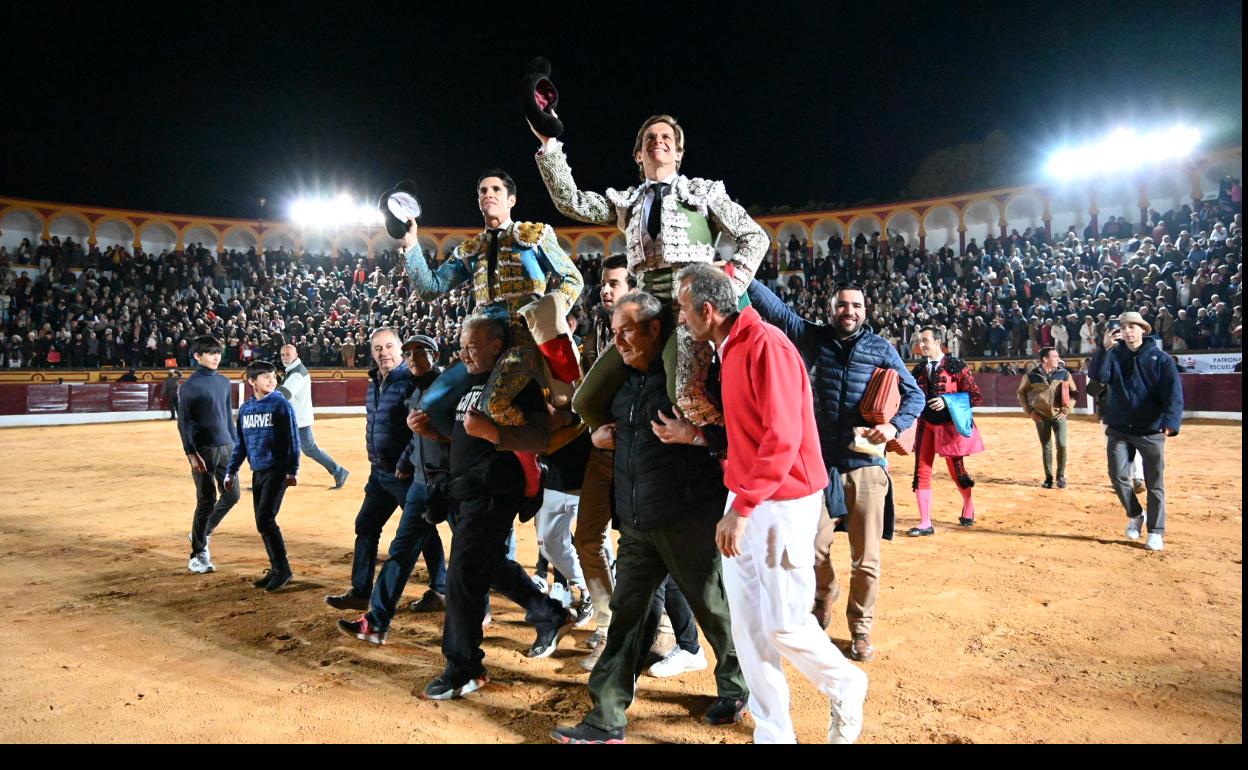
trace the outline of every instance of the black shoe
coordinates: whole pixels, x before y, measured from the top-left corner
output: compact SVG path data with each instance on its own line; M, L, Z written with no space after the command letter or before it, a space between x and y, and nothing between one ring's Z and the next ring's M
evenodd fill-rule
M385 630L377 628L370 624L367 615L363 615L355 621L338 620L337 624L340 631L357 639L378 645L384 645L387 634Z
M447 700L461 697L482 688L490 681L487 673L483 672L479 676L462 682L453 680L444 673L427 684L421 693L421 697L432 700Z
M293 573L288 569L280 572L274 573L270 576L269 581L264 588L265 591L271 593L277 591L288 584L293 579Z
M565 744L622 744L626 742L623 728L611 730L602 730L582 722L575 726L561 726L554 729L551 733L552 739L558 743Z
M1056 484L1057 488L1063 489L1067 487L1067 483L1065 477L1059 475L1056 480Z
M959 525L963 527L971 527L974 523L974 519L970 518L960 517L958 521Z
M740 721L747 705L747 700L722 697L717 697L701 718L703 722L710 725L725 725L734 724Z
M1053 478L1046 478L1041 487L1048 489L1052 489L1054 485Z
M415 613L426 613L441 612L445 611L446 607L445 597L441 594L432 589L428 589L422 597L422 598L409 604L409 610Z
M343 610L359 610L363 611L369 609L370 603L368 598L356 595L353 589L349 589L341 595L329 595L325 597L325 603L336 609Z
M576 618L575 612L565 610L565 617L561 625L544 630L539 630L534 643L526 653L526 657L536 659L549 657L557 647L560 638L573 628Z
M260 578L252 582L254 588L262 589L266 588L274 573L273 573L271 569L265 569L264 572Z
M911 537L928 536L934 535L935 531L933 526L929 526L925 528L915 527L908 530L907 535Z

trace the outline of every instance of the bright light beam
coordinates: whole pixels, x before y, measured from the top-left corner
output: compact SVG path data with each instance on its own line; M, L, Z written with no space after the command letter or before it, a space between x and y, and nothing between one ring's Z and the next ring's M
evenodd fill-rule
M366 202L357 202L347 193L343 192L331 198L299 198L292 202L289 211L290 219L301 226L329 229L350 225L380 225L385 223L380 212Z
M1199 129L1180 125L1142 135L1132 128L1119 128L1100 141L1086 146L1059 150L1050 157L1046 169L1050 176L1065 181L1124 172L1143 165L1181 158L1191 154L1199 144L1201 137Z

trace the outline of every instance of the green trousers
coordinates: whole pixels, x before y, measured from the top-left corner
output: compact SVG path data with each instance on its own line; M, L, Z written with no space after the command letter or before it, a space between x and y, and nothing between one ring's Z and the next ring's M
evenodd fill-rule
M749 693L737 658L732 637L729 608L723 584L720 555L715 545L716 516L703 518L646 531L621 524L616 567L617 582L611 601L612 616L607 644L590 677L589 688L594 707L584 722L604 730L622 729L627 723L625 711L633 700L639 660L650 645L643 628L655 592L669 574L683 592L716 659L715 673L718 697L746 699Z
M1042 457L1046 480L1054 479L1053 464L1053 445L1056 438L1056 454L1057 470L1056 475L1064 477L1067 457L1067 418L1059 419L1041 418L1035 421L1038 434L1042 447Z

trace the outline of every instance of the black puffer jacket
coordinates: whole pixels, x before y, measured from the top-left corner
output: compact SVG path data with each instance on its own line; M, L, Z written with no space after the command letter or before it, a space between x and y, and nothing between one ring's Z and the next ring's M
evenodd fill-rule
M704 517L717 517L723 514L727 493L719 463L713 459L705 448L682 444L663 444L653 432L651 423L661 410L670 417L672 406L667 394L667 376L659 357L645 374L630 369L628 378L611 403L616 427L616 449L614 459L614 493L617 517L621 524L643 530L651 530L676 523Z

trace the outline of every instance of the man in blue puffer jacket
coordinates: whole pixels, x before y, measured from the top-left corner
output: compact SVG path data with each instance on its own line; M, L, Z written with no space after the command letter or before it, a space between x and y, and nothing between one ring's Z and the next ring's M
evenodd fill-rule
M794 342L811 371L816 421L824 460L831 478L826 497L830 519L823 521L816 542L816 597L814 613L825 630L831 622L831 606L839 591L829 552L835 528L848 530L852 567L847 615L852 636L850 658L862 662L873 660L874 650L870 640L879 580L881 539L892 539L893 525L892 486L883 457L850 450L857 433L876 445L885 443L910 426L923 410L925 398L894 348L888 342L865 327L866 299L860 288L846 284L838 285L832 297L833 324L823 327L800 317L756 279L748 288L750 301L764 319L780 328ZM898 373L902 404L890 424L870 426L861 415L860 404L875 368L891 368Z
M1183 406L1182 386L1174 360L1150 337L1151 327L1137 312L1125 312L1119 318L1121 328L1106 330L1103 349L1094 356L1089 372L1089 378L1105 385L1105 394L1100 413L1106 428L1108 469L1111 481L1128 517L1125 535L1132 540L1138 540L1146 520L1132 485L1130 451L1133 447L1142 457L1147 497L1147 550L1163 550L1166 514L1164 480L1164 453L1166 437L1179 435Z
M355 543L351 588L339 595L326 595L325 602L336 609L368 610L373 587L375 564L381 531L394 511L403 508L412 477L400 478L397 474L400 459L411 441L412 433L406 422L408 411L407 401L418 384L402 358L401 341L395 329L379 328L372 332L369 343L375 366L370 372L370 381L366 396L366 448L371 471L365 489L365 498L355 520Z

